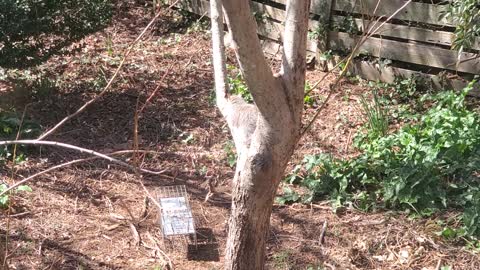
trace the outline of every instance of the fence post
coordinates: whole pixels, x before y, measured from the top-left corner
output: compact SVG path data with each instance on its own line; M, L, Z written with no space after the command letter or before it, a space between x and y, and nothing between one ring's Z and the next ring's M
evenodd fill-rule
M319 16L317 25L310 25L314 28L310 30L312 30L317 41L317 46L315 56L317 60L318 66L320 70L324 71L328 71L327 61L320 60L322 54L328 50L328 46L329 42L328 40L331 17L332 3L334 0L312 0L311 7L311 12Z

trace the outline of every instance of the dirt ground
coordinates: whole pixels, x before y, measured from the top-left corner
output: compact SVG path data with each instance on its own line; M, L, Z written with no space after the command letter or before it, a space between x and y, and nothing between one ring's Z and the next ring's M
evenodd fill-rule
M176 269L222 269L230 202L230 182L234 170L228 165L226 145L232 141L224 122L215 107L212 94L213 82L209 36L208 31L198 31L198 22L186 27L178 14L170 11L164 13L133 51L110 91L47 139L80 146L103 153L133 149L134 118L138 110L139 148L150 152L137 154L141 167L155 171L166 170L159 175L143 174L144 185L152 194L162 187L172 185L187 185L199 237L197 249L186 237L163 241L155 207L145 203L145 194L135 172L98 159L83 162L41 175L31 182L32 193L20 193L12 198L13 205L10 210L0 210L0 236L8 239L8 260L11 269L162 269L165 258L169 258ZM311 205L274 206L268 243L268 269L480 269L480 256L454 243L446 243L435 234L439 229L434 220L411 220L402 214L391 212L363 213L351 208L335 215L327 201ZM126 2L118 11L111 26L76 43L79 53L50 59L42 68L55 86L31 91L32 85L0 82L0 106L22 112L27 104L26 115L39 123L46 130L99 93L99 89L118 67L122 54L152 18L152 9ZM363 122L357 103L358 95L370 91L361 84L353 84L345 81L334 95L291 159L298 162L307 153L327 152L339 157L347 157L356 154L351 145L353 136ZM1 180L11 183L57 164L88 157L75 151L56 147L30 147L27 160L14 168L0 167ZM319 103L325 98L329 84L336 76L330 74L314 93ZM312 84L324 75L318 71L308 71L308 81ZM115 155L122 160L133 162L133 152ZM318 104L305 109L305 123L312 115ZM205 202L210 183L215 186L213 195ZM325 223L326 232L322 243L319 236ZM235 61L231 53L228 61Z

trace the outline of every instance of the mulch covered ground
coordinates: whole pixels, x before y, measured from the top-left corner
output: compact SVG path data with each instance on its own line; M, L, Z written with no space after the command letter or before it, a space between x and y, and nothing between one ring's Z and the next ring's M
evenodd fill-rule
M187 185L199 235L199 245L196 250L188 239L180 238L163 241L155 207L145 203L145 194L137 176L132 171L100 160L87 161L41 175L29 184L34 191L13 196L11 210L1 210L0 233L4 239L7 234L10 269L163 269L164 260L168 257L176 269L222 269L230 202L230 185L233 169L228 166L226 146L231 140L225 123L214 105L210 43L208 31L194 31L198 25L186 25L178 13L166 10L141 43L136 46L110 91L77 117L70 121L48 139L88 148L103 153L132 149L136 110L138 114L139 148L150 152L137 154L136 159L131 152L115 156L130 162L136 161L144 168L164 172L158 175L143 174L143 184L152 192L167 185ZM480 269L480 256L454 244L444 242L435 234L440 228L434 220L411 220L401 214L391 212L365 213L350 209L334 214L327 201L312 205L274 206L268 245L268 265L270 269L435 269L448 265L455 269ZM118 66L123 52L152 18L152 8L123 3L110 27L75 44L81 51L73 55L52 58L42 66L46 75L56 86L33 91L29 83L0 83L0 104L4 110L13 108L22 113L27 103L26 115L48 129L96 95ZM338 157L347 157L356 154L351 145L353 136L364 121L357 102L358 95L370 91L363 86L344 81L299 146L292 160L298 161L307 153L329 152ZM57 164L71 160L90 157L68 149L49 147L29 147L27 160L12 170L9 166L0 167L1 180L11 183ZM328 86L336 76L330 74L314 93L318 100L317 105L306 108L305 121L310 118L327 93ZM318 71L308 71L308 79L312 84L324 75ZM327 229L322 243L320 236L325 221ZM205 202L210 186L214 186L213 195Z

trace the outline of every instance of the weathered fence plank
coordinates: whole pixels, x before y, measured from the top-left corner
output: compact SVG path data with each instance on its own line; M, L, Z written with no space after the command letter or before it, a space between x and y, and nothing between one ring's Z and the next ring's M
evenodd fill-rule
M377 64L357 59L354 59L349 69L350 74L356 74L363 78L363 79L375 81L379 80L388 83L394 83L399 78L409 78L413 76L417 76L424 79L426 83L430 83L433 88L441 90L450 89L456 90L464 88L468 83L467 81L459 79L449 79L441 76L429 74L397 67L385 66L387 67L381 67ZM281 45L271 40L262 40L262 47L267 54L280 60L280 56L276 53L281 50ZM480 97L480 84L477 83L469 94L472 96ZM338 62L341 58L337 56L329 62L329 68L332 69Z
M398 0L392 1L380 0L360 0L356 1L346 0L336 0L334 8L336 10L351 13L363 14L373 16L381 16L388 17L395 12L407 2L406 0ZM451 20L444 19L439 19L441 12L445 11L446 6L415 2L411 2L395 16L393 18L401 20L439 25L453 26Z
M335 0L334 10L343 12L361 14L373 16L383 16L388 17L396 11L408 1L406 0L339 0ZM452 20L442 19L439 18L440 13L445 10L445 5L436 5L427 3L411 2L400 12L393 18L397 19L416 22L433 24L438 25L453 26ZM270 0L273 2L285 4L287 0ZM312 0L312 6L316 6L322 0Z
M446 45L451 46L452 42L455 38L454 33L450 32L434 30L429 29L410 26L406 25L402 25L390 23L385 23L382 27L377 34L382 36L398 38L428 43ZM364 25L368 25L371 21L367 20L357 19L353 19L353 21L357 27L361 32L368 30L363 29ZM348 18L343 16L332 16L332 24L341 24ZM480 38L476 38L471 49L480 50Z
M458 58L458 52L451 50L430 46L396 41L379 38L371 37L360 47L359 52L376 57L383 58L421 65L447 69L476 74L480 74L480 58L477 54L469 53L462 53L460 58ZM359 36L352 36L346 33L338 32L331 32L329 35L329 46L331 49L351 51ZM258 22L258 34L274 40L281 40L281 36L283 32L283 26L279 23L269 21L267 22ZM308 40L308 49L316 53L316 42L312 40ZM457 67L457 59L461 60Z
M372 37L366 40L364 44L360 47L360 51L372 56L413 63L428 66L452 70L457 70L462 72L480 74L480 59L477 54L469 53L462 53L460 59L458 56L458 52L431 46L401 42ZM332 49L350 50L355 44L357 38L352 38L349 34L337 32L330 32L330 45ZM461 60L457 66L457 58Z

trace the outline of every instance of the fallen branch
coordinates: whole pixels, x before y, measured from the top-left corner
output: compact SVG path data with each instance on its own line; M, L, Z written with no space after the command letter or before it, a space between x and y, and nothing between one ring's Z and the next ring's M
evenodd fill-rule
M0 141L0 146L7 145L23 144L32 145L46 145L60 147L75 150L84 153L88 154L93 155L99 158L105 159L113 163L126 167L135 172L138 170L141 172L146 173L157 175L164 173L166 169L159 171L153 171L136 167L129 164L125 162L111 157L105 154L100 153L92 150L68 144L52 141L28 140L15 140L13 141ZM41 172L42 174L52 170L56 169L76 163L85 160L75 160L70 162L64 163L67 165L61 164L53 167L43 172ZM26 182L24 178L24 180L18 182L2 192L0 196L4 194L22 183ZM41 173L34 175L30 176L27 181L39 175Z
M5 192L6 192L26 183L37 177L52 171L78 163L91 161L97 159L101 158L96 156L94 157L86 158L82 159L78 159L70 161L51 167L21 180L10 186L9 187ZM133 150L121 150L123 151L119 151L107 154L109 156L113 155L117 155L134 152ZM158 153L154 151L142 150L135 151L135 152L148 153ZM4 194L4 192L3 191L0 195L0 196Z

